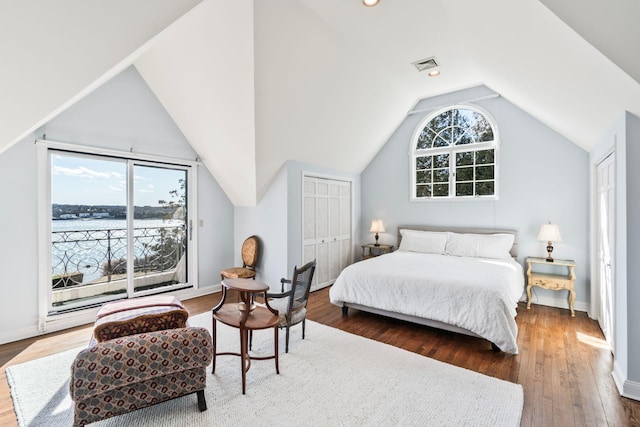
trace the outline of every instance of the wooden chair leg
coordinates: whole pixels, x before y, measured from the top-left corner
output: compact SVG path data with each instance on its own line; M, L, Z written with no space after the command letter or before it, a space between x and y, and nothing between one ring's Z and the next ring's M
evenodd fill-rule
M206 403L204 390L200 390L195 393L197 394L198 408L200 412L208 410L207 409L207 405Z
M216 362L216 350L217 352L216 345L216 322L215 318L213 318L212 323L212 348L213 352L212 359L212 374L215 374Z
M274 327L274 352L276 369L276 373L279 374L279 329L276 325L276 327Z
M288 325L286 327L286 339L285 348L285 352L288 353L289 337L289 329L290 329Z
M307 318L303 319L302 324L302 339L306 338L305 337L305 325L306 319Z
M251 329L249 332L249 350L252 350L252 342L253 332Z

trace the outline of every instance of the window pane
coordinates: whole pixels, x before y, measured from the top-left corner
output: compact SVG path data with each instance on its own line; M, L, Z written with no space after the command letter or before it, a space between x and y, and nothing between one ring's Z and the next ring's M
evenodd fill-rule
M432 166L432 156L422 156L416 158L416 168L417 170L426 169L430 169Z
M487 182L482 182L476 183L476 195L481 196L490 195L494 195L494 183L493 181L489 181Z
M488 166L480 166L476 167L476 179L479 180L485 180L494 179L494 167L495 166L492 165Z
M433 156L434 158L434 166L435 168L439 168L448 167L449 165L449 154L441 154L439 155Z
M456 168L456 181L458 182L469 181L473 181L473 167L459 167L461 168Z
M187 174L185 170L151 166L134 165L134 241L134 291L141 291L161 288L180 283L187 283L186 221L187 211Z
M426 127L422 130L422 131L418 138L417 147L417 149L426 149L431 148L431 143L434 138L435 138L435 133L431 130Z
M493 131L490 125L484 116L474 112L475 124L473 128L476 135L476 139L481 142L492 141L494 138Z
M127 250L127 164L122 161L90 156L52 152L50 157L51 173L51 233L50 250L51 264L50 313L104 302L111 299L127 298L126 268Z
M455 139L456 145L463 145L472 144L474 141L470 132L461 132L458 138Z
M416 196L419 197L431 197L431 185L418 185L416 188Z
M448 196L449 194L449 185L447 184L434 184L433 187L433 196L436 197Z
M433 181L436 182L448 182L449 180L449 171L448 167L443 169L434 169L433 172Z
M431 183L431 170L427 170L429 171L418 171L416 174L416 183L421 184L427 183Z
M429 123L428 127L432 129L433 131L437 133L451 125L451 111L445 111L432 119Z
M475 155L476 159L476 164L487 164L494 163L494 150L492 149L490 150L485 150L477 151Z
M474 163L474 159L473 152L465 152L461 153L456 153L456 165L458 166L473 165Z
M438 138L434 141L434 147L445 147L451 145L452 137L452 132L451 128L446 128L438 134Z
M473 183L460 183L456 184L456 196L472 196L473 194Z

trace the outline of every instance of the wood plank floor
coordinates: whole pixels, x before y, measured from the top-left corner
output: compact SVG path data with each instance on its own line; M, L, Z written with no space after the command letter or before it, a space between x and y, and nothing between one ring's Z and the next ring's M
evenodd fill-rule
M640 402L620 397L611 376L612 356L603 346L603 337L597 324L582 312L576 312L576 318L571 318L567 310L535 305L528 311L524 305L519 306L517 320L519 330L518 343L521 353L515 356L492 352L487 341L386 318L350 309L348 317L342 317L341 309L329 303L329 289L325 288L311 294L308 309L308 318L315 321L448 363L523 385L525 400L521 426L640 426ZM0 426L17 426L5 373L5 367L87 344L91 331L91 325L0 346ZM208 311L218 302L220 293L184 301L191 315Z

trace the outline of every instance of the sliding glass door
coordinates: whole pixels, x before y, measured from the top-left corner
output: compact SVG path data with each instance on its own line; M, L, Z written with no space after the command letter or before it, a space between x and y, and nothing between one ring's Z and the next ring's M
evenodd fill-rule
M51 230L50 252L51 270L51 291L49 297L49 314L63 312L97 305L111 300L189 287L189 215L188 210L189 166L170 165L136 160L49 150L50 170Z
M136 164L133 167L133 187L134 207L133 222L134 284L133 289L134 293L146 293L188 281L187 220L187 170Z

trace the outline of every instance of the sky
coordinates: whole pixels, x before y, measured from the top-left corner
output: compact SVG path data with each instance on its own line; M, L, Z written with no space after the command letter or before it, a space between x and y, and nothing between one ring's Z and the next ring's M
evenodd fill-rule
M63 154L51 154L51 204L115 205L126 206L127 164L125 160L111 159L104 159ZM179 179L185 178L185 171L136 165L134 169L134 206L158 206L158 200L170 200L170 191L180 189Z

